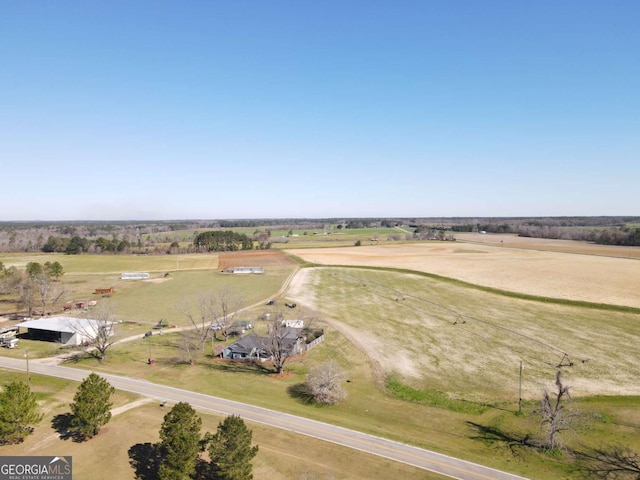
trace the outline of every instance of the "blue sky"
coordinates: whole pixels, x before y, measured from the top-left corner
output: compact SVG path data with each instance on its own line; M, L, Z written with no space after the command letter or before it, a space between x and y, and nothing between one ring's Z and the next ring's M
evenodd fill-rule
M363 217L640 215L640 1L391 1L279 1L16 1L0 0L0 160L3 183L0 192L0 220L86 220L275 218L288 217Z

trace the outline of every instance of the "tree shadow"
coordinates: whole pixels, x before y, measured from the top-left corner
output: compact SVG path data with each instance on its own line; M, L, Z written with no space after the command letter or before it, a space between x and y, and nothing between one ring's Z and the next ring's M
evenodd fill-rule
M625 446L614 445L612 446L605 446L598 448L590 448L584 447L582 451L575 450L571 451L577 462L578 468L591 478L608 479L640 478L640 454L632 450Z
M511 450L513 454L517 453L519 448L534 448L536 449L540 447L530 435L528 434L521 436L493 427L483 425L472 422L466 422L468 426L477 431L477 435L472 435L470 438L474 440L480 440L492 444L501 444L506 446Z
M72 423L73 415L70 413L65 413L54 416L51 423L52 427L59 435L62 440L66 440L70 439L75 442L81 442L85 440L84 436L81 435L76 431L72 429Z
M272 369L259 362L224 360L219 360L207 365L209 366L209 368L225 372L236 373L248 373L262 375L266 373L273 373Z
M196 467L196 471L192 479L195 480L208 480L215 477L211 477L211 465L204 459L200 458L197 462Z
M159 444L147 443L133 445L128 451L129 461L131 466L134 470L136 480L156 480L158 477L159 468L161 463L162 457Z
M299 383L291 385L287 388L287 393L293 398L294 398L302 403L307 405L316 403L314 397L309 391L305 383Z

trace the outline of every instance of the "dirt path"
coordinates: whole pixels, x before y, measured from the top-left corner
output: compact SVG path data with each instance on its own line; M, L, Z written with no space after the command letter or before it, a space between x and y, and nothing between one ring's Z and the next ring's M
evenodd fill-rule
M119 415L127 411L149 403L155 400L151 398L142 398L137 400L112 409L111 411L112 417ZM28 453L30 452L41 451L41 449L51 443L60 439L60 433L54 433L47 436L31 446L26 452Z

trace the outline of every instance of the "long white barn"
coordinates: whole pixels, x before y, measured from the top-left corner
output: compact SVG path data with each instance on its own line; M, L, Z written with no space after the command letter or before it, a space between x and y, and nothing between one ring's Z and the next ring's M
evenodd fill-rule
M49 341L53 341L64 345L75 346L93 342L97 336L101 328L110 327L117 322L107 322L98 320L72 317L45 317L40 319L32 319L16 324L16 327L27 329L30 337L34 339Z

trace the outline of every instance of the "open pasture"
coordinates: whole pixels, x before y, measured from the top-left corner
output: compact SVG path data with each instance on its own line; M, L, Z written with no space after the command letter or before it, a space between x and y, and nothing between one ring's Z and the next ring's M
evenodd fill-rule
M321 265L356 265L398 268L430 273L488 287L519 293L547 297L626 306L640 308L640 260L635 259L567 253L456 242L431 242L394 245L368 246L343 248L291 249L286 251L307 261Z
M640 395L640 388L636 380L640 375L640 366L637 362L637 340L640 335L640 314L617 312L514 298L424 276L396 272L350 268L327 267L301 269L291 283L288 296L310 308L320 310L333 327L339 330L372 360L374 367L388 375L398 375L404 382L421 389L436 389L470 400L485 402L509 401L518 390L519 361L523 361L526 366L523 394L525 398L536 398L561 365L574 395Z
M58 262L63 266L66 276L86 274L119 274L123 272L142 271L158 273L163 272L171 272L179 270L189 270L218 269L218 257L217 253L207 254L150 255L94 255L90 254L76 255L54 254L0 254L0 260L7 268L14 266L19 269L23 269L30 262L38 262L42 264L46 262Z
M182 310L187 304L195 305L203 295L214 295L224 289L232 291L243 307L259 302L276 294L295 267L295 263L280 252L274 252L274 256L281 259L280 264L266 267L263 275L230 275L219 272L218 254L173 255L169 256L85 255L72 256L66 255L5 255L0 260L7 266L22 268L29 262L59 261L66 272L58 282L54 282L54 288L62 294L56 304L47 309L56 314L62 314L64 304L90 301L111 302L113 317L117 320L139 324L143 332L162 318L173 324L182 325L186 321ZM120 273L125 271L139 271L151 273L149 280L120 280ZM7 297L0 305L0 314L12 314L21 309ZM114 288L114 292L107 299L94 292L99 288ZM75 316L91 314L74 308L69 313Z

